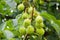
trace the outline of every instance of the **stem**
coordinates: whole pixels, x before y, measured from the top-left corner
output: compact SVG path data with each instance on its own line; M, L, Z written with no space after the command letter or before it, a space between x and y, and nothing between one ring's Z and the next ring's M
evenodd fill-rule
M31 22L32 24L33 18L34 8L34 6L31 14L31 18L32 18Z
M42 36L39 36L39 40L42 40Z
M27 9L26 7L25 12L28 12L28 8Z
M29 34L26 34L24 40L28 40L29 36Z
M24 40L29 40L27 38L27 34L26 33Z
M25 2L23 2L25 6L25 7L24 11L27 12L28 12L29 2L28 0L25 0Z
M34 3L32 2L31 6L32 5L33 9L31 14L31 18L32 18L31 23L32 23L33 20L33 13L34 13L34 5L33 5ZM33 1L33 0L32 0Z

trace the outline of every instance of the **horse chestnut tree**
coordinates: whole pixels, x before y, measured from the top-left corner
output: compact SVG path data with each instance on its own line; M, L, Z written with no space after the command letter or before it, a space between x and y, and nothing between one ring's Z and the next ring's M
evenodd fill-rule
M60 20L57 20L57 19L58 17L57 16L56 14L53 16L49 14L49 13L53 13L53 12L57 13L58 11L59 13L57 14L60 14L60 13L59 11L57 10L60 10L60 9L59 9L56 9L60 7L59 3L60 3L60 2L56 1L57 0L52 0L50 3L50 0L0 0L0 24L1 22L0 27L0 40L60 40ZM57 18L55 18L54 16L55 16L56 15L56 16Z

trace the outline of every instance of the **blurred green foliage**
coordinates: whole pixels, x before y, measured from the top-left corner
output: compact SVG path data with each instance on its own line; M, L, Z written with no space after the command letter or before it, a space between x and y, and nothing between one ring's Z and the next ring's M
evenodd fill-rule
M22 23L24 21L22 20L21 15L22 12L17 9L17 7L20 3L22 3L22 0L0 0L0 35L1 37L0 37L0 40L22 40L22 38L20 38L19 34L20 35L18 31L19 28L19 26L23 26L21 25ZM29 2L28 3L30 3L32 6L34 5L35 8L36 8L37 11L39 11L44 19L44 22L46 27L45 29L47 30L44 36L43 36L43 40L45 40L45 37L47 40L60 40L60 0L43 0L43 3L39 3L39 0L33 0L36 1L36 3L32 3L32 0L29 0ZM30 40L39 40L39 37L37 37L35 36L33 37L33 36L30 37ZM1 36L2 34L5 34L3 36ZM35 39L33 38L36 37ZM50 30L48 30L49 28ZM2 33L2 32L4 32ZM47 29L46 28L47 28Z

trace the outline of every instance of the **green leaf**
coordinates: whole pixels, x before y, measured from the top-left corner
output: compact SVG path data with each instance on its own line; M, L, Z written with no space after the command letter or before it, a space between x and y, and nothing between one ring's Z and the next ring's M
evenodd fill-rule
M0 10L2 10L4 6L0 3Z
M16 16L17 22L18 20L18 25L21 26L22 26L23 23L22 14L20 14Z
M54 21L50 21L51 23L51 24L56 31L58 35L59 37L60 35L60 26L56 23Z
M4 30L3 32L5 36L7 39L15 37L14 36L14 35L11 31L7 30Z
M57 19L53 16L49 14L45 11L43 11L42 10L41 15L48 20L53 20L53 21Z
M5 31L7 28L9 30L13 30L14 28L13 21L11 20L10 20L6 21Z
M14 27L15 26L19 25L18 24L17 19L12 19Z
M59 40L57 36L55 35L57 34L51 34L45 37L47 38L45 39L50 40Z
M17 4L16 3L14 0L5 0L6 4L8 4L11 9L15 9Z
M60 23L58 23L55 17L51 15L46 12L43 11L41 14L45 19L47 19L55 30L58 35L59 37L60 35Z
M6 25L6 22L2 23L0 26L0 30L4 30Z
M55 23L57 23L59 26L60 28L60 20L56 20Z

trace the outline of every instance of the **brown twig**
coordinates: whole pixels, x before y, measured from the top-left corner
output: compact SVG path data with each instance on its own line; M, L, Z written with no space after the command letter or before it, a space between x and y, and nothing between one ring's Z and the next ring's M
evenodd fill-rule
M33 8L31 15L31 20L32 18L31 23L33 20L33 19L34 7Z

